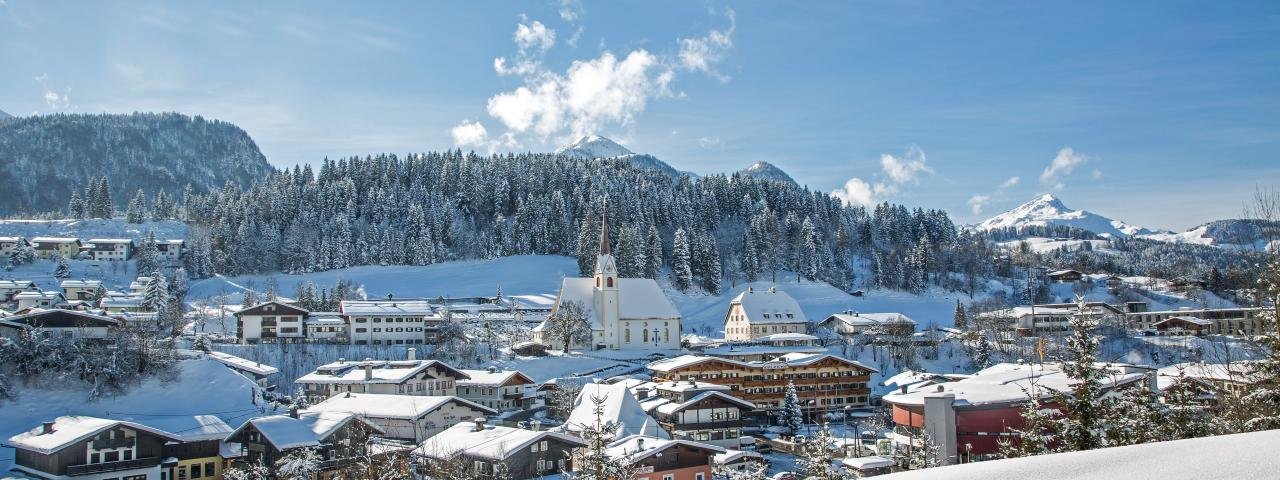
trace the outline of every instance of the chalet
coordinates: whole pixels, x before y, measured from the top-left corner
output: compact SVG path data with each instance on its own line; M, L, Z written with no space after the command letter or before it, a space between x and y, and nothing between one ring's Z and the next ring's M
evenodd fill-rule
M286 343L303 341L304 337L303 320L309 312L304 309L279 301L269 301L235 312L239 343L246 344L269 343L282 342Z
M313 401L317 402L339 393L359 393L394 394L425 396L453 396L457 395L456 382L470 377L463 372L437 360L418 360L413 357L417 353L410 349L410 358L406 360L376 360L348 361L341 359L337 362L323 365L295 381Z
M304 412L328 412L353 414L378 427L383 432L382 437L418 443L431 437L460 421L488 415L497 415L497 411L457 397L449 396L433 396L369 394L348 392L335 395L308 408Z
M152 281L152 277L148 276L140 276L130 283L129 292L139 295L141 295L145 293L147 285Z
M506 470L502 478L517 480L552 477L572 469L571 453L587 445L582 439L563 433L490 425L481 417L473 420L459 422L423 442L411 454L423 464L440 462L461 461L469 467L469 478L483 479L497 477L496 468L500 465Z
M0 239L0 260L7 259L20 247L29 246L29 242L24 237L16 236L2 236Z
M989 367L957 381L941 383L925 388L912 390L905 387L882 398L891 408L896 429L890 440L901 446L918 445L918 436L923 432L932 437L939 447L945 464L956 463L960 449L976 457L995 455L999 449L998 440L1007 437L1009 429L1024 428L1025 422L1020 413L1021 407L1031 399L1039 401L1043 409L1056 409L1053 393L1069 390L1073 381L1064 371L1061 364L1041 364L1003 363ZM1101 380L1104 396L1110 396L1117 388L1153 388L1154 376L1149 368L1120 364L1097 364L1108 371Z
M712 382L730 387L732 395L755 404L758 408L773 409L781 407L788 382L794 383L799 397L805 408L813 410L848 407L866 407L869 403L870 390L868 384L871 374L877 370L855 361L828 354L809 354L793 353L772 360L759 362L746 362L706 356L687 355L656 361L647 365L655 381L665 382L694 380Z
M461 370L470 378L457 381L457 390L460 397L499 411L522 410L531 406L533 399L531 395L535 382L522 372L513 370L501 371L491 367L487 370Z
M917 322L902 313L862 313L850 310L830 315L820 323L819 327L838 335L845 337L870 334L883 334L897 331L909 333L915 330Z
M582 436L585 430L596 427L598 421L602 426L611 423L618 426L611 439L618 439L631 435L649 435L666 438L670 436L658 423L654 418L647 414L625 384L604 384L594 383L583 385L576 398L572 409L565 424L558 428L562 431L577 436ZM602 415L597 415L598 408L602 408ZM597 406L596 401L603 401L602 405Z
M1113 275L1106 277L1105 281L1109 289L1114 290L1120 289L1122 287L1126 284L1124 278L1118 276Z
M14 296L23 292L38 292L39 290L35 282L23 280L0 280L0 302L9 302L14 300Z
M1067 332L1071 330L1070 321L1079 312L1074 308L1057 308L1017 306L978 314L978 319L991 320L1009 326L1021 336L1036 336L1055 333Z
M384 300L341 301L340 306L340 313L347 321L349 328L348 334L350 343L354 345L413 345L434 342L443 318L436 316L433 308L426 300L389 298Z
M80 280L63 280L60 284L64 297L69 300L95 300L101 296L105 291L101 280L88 280L82 279Z
M144 296L140 294L113 291L109 291L98 301L98 307L108 314L115 314L127 312L142 312L147 310L142 306Z
M800 333L778 333L755 338L754 340L744 343L730 343L702 349L701 353L706 355L748 362L769 360L790 353L807 353L812 354L823 353L827 350L816 336Z
M719 446L685 440L657 438L641 435L632 435L613 442L606 450L606 454L615 459L623 460L635 470L637 479L641 478L681 480L709 480L713 479L714 457L727 451Z
M1207 286L1207 282L1201 279L1192 277L1183 277L1172 280L1169 284L1170 289L1177 292L1184 292L1197 289L1204 290Z
M1254 336L1270 333L1274 327L1265 315L1268 309L1261 307L1241 307L1243 308L1187 309L1156 311L1144 311L1124 314L1126 321L1131 328L1163 334L1196 334ZM1182 317L1178 321L1164 322L1175 317Z
M222 440L234 430L218 417L213 415L195 415L191 416L145 416L141 419L125 418L129 421L169 433L180 440L167 442L162 448L161 479L220 480L226 463L221 455Z
M35 250L37 257L43 259L55 259L59 257L68 258L73 258L81 251L82 243L78 238L66 237L37 237L30 240Z
M725 339L729 341L748 341L764 336L781 333L807 333L808 322L797 301L786 293L774 287L758 292L753 288L748 289L731 300L724 322Z
M735 448L739 446L743 428L756 422L748 422L747 418L756 408L754 404L730 395L731 387L690 380L681 382L644 382L630 388L643 409L658 421L659 425L673 438L703 442L725 447Z
M186 428L185 432L173 433L136 422L81 416L64 416L10 438L7 445L15 449L13 472L37 478L46 478L99 480L104 479L152 480L186 478L195 479L220 478L219 440L231 430L217 417L203 415L189 418L174 418L180 422L168 421L174 425L196 425L195 429Z
M121 325L121 321L113 318L80 311L57 309L49 309L4 318L8 322L26 325L32 328L34 332L47 338L58 338L100 340L109 338L111 331Z
M582 305L585 309L592 330L590 343L570 346L600 349L652 351L657 350L675 350L680 348L682 318L655 280L646 278L620 278L615 257L611 254L608 236L607 215L602 217L599 252L593 277L576 277L564 278L551 315L555 315L561 306L571 302ZM545 322L534 328L534 340L548 346L564 340L547 336Z
M306 341L311 342L348 343L349 337L347 322L338 312L309 312L303 320Z
M104 261L123 261L129 259L134 249L132 239L117 239L99 238L97 239L89 239L84 247L85 251L93 260Z
M277 415L255 418L247 421L225 438L227 442L241 445L237 464L244 465L262 464L272 466L281 458L299 448L314 448L322 459L320 466L322 470L331 471L351 464L356 459L365 454L369 436L383 433L379 428L350 413L328 412L312 412L300 413L295 411L287 415Z
M1048 272L1046 275L1051 281L1059 283L1068 283L1079 282L1084 277L1083 273L1072 269L1066 269L1064 270L1059 270Z
M167 240L158 240L156 243L156 248L159 255L160 259L164 260L175 261L180 260L184 249L184 241L180 239L171 239Z
M66 298L61 292L49 291L26 291L17 293L13 296L13 300L16 304L18 310L33 308L43 309L56 308L66 303Z
M1196 400L1209 406L1217 405L1224 395L1238 398L1252 391L1257 384L1267 378L1261 371L1262 366L1259 361L1238 361L1226 364L1188 363L1180 363L1160 368L1157 372L1157 385L1163 400L1167 391L1177 388L1193 388L1198 394Z

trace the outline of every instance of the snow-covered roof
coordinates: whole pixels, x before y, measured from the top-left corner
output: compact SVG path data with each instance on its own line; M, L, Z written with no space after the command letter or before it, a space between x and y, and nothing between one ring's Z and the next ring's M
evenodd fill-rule
M84 416L63 416L55 419L53 423L53 430L49 433L43 433L43 424L32 429L14 436L8 439L9 446L37 452L48 455L87 439L105 430L119 426L144 431L167 438L176 439L172 434L144 425L126 421Z
M846 458L842 460L842 464L847 467L860 470L875 468L887 468L895 465L894 459L880 456L870 456L866 457Z
M467 400L452 396L427 396L380 394L348 393L337 394L308 408L306 412L338 412L354 414L369 418L412 419L418 419L450 403L459 404L489 414L497 414L496 411Z
M208 357L232 368L248 372L258 376L268 376L279 372L279 370L275 367L250 360L222 352L212 351L208 353Z
M1017 318L1032 315L1033 311L1036 316L1050 316L1072 315L1076 313L1076 309L1063 308L1041 307L1018 306L1003 309L980 313L977 317L984 318Z
M45 299L64 298L62 292L52 291L24 291L16 294L14 297L15 300L24 299Z
M442 362L434 360L365 360L363 361L341 361L323 365L316 370L297 379L295 383L330 384L363 383L401 383L430 368L437 367L451 373L458 379L468 378L466 374ZM371 367L371 379L365 380L365 366Z
M872 313L844 312L830 315L823 323L837 321L852 327L869 327L896 324L908 324L914 326L916 323L912 318L900 313Z
M1259 371L1260 361L1237 361L1230 364L1216 363L1180 363L1162 367L1157 370L1157 381L1159 389L1163 389L1175 383L1180 375L1188 378L1215 381L1242 383L1254 383L1266 377Z
M357 300L341 301L340 310L343 315L350 316L376 316L380 315L393 316L428 316L433 314L434 310L428 301L419 299L386 299L382 300Z
M797 352L804 353L821 353L826 351L826 347L815 345L743 345L732 344L703 349L702 354L720 357L738 357L750 355L780 355Z
M309 312L307 316L304 320L304 324L327 325L346 325L346 320L337 312Z
M611 424L619 426L614 436L615 439L631 435L649 434L669 438L668 434L659 426L657 421L646 413L624 384L599 384L585 384L575 400L574 406L564 426L569 432L581 432L584 428L596 425L597 421L594 399L603 399L602 414L599 420L603 425Z
M19 241L23 239L23 237L11 236L0 236L0 242L15 242Z
M128 294L117 292L110 292L100 300L99 307L104 308L112 308L139 307L144 299L144 296L140 294Z
M600 383L600 379L596 377L583 376L581 377L559 377L550 379L540 384L538 389L543 390L555 387L577 388L589 384Z
M686 440L674 440L667 437L656 437L647 435L635 434L618 439L609 445L605 452L611 458L624 459L629 463L635 463L674 446L681 445L708 450L718 453L723 453L727 450L718 446Z
M748 410L753 410L756 408L755 404L738 398L719 391L710 391L701 393L682 403L669 403L661 405L656 408L657 412L668 415L674 414L690 407L703 400L711 398L719 398L727 402L735 404Z
M26 280L0 280L0 289L22 289L31 288L36 286L35 282Z
M792 333L779 333L758 337L753 341L766 343L788 341L815 341L819 339L815 336L801 333L790 332Z
M495 371L462 369L461 371L471 378L457 381L456 386L465 386L494 387L502 385L515 378L522 384L532 384L533 380L522 372L515 370L501 370Z
M791 323L808 322L803 311L796 300L784 291L773 288L758 291L753 288L749 288L732 299L730 305L740 305L748 321L753 324ZM728 317L726 313L726 322Z
M214 415L196 415L148 416L142 415L135 418L130 416L123 419L166 432L186 442L216 440L222 440L234 430L221 419Z
M618 309L620 319L678 319L682 316L671 303L654 280L645 278L618 278L619 304ZM595 287L594 278L565 278L562 282L559 303L574 301L579 302L587 309L590 322L597 329L603 328L600 318L594 310L593 291Z
M757 452L745 450L739 450L729 449L724 452L717 454L713 457L713 461L718 465L725 465L748 460L754 460L763 462L763 455Z
M63 280L60 284L60 288L97 288L102 286L102 281L98 280Z
M36 237L31 239L32 242L37 243L74 243L79 242L79 238L69 237Z
M1135 478L1177 480L1230 479L1234 480L1274 478L1280 467L1280 457L1276 456L1274 446L1280 444L1280 429L1255 432L1197 438L1009 459L978 462L888 474L875 478L883 480L987 480L1005 478L1032 478L1036 480L1106 480Z
M1035 364L1001 363L979 371L958 381L941 383L932 388L910 391L906 393L896 392L883 397L884 402L906 405L923 405L925 396L941 393L954 394L956 406L975 406L1026 402L1032 394L1042 399L1050 397L1056 392L1069 391L1074 381L1063 372L1061 364ZM1149 370L1145 368L1119 364L1097 364L1107 371L1101 382L1105 389L1141 380Z
M1190 316L1172 316L1159 321L1152 324L1152 326L1157 326L1173 322L1182 322L1202 326L1210 326L1214 323L1211 321L1202 319L1198 317Z
M475 457L497 460L504 460L519 452L532 443L550 438L578 446L587 446L580 438L562 433L550 431L539 431L495 425L485 425L483 429L478 429L474 420L467 420L458 423L427 439L414 449L413 455L439 459L448 459L460 454Z
M119 238L95 238L87 240L88 243L96 244L100 243L107 244L129 244L133 242L131 239Z
M1235 308L1199 309L1184 308L1173 310L1149 311L1132 313L1131 315L1158 314L1186 314L1205 315L1210 313L1231 312L1262 312L1267 310L1267 307L1237 307Z
M251 424L274 446L281 450L299 447L318 446L331 435L356 418L353 414L344 412L317 411L319 412L299 412L297 418L287 415L276 415L256 418L248 421L236 430L236 434ZM378 430L374 425L366 425L371 429Z
M514 295L503 297L512 305L518 309L549 309L555 305L555 296L551 294L533 294L531 295Z

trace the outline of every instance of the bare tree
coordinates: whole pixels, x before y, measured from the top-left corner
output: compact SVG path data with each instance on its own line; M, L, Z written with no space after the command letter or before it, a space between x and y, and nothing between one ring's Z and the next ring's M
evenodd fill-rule
M560 303L556 310L548 318L546 324L546 333L550 338L557 339L563 342L563 352L568 353L573 343L585 344L591 342L591 326L588 319L587 309L582 303L574 301Z

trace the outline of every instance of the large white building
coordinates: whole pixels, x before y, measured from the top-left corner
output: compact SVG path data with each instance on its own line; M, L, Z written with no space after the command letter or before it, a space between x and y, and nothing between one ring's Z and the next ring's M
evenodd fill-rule
M774 286L766 290L760 291L750 288L736 296L731 302L724 321L725 339L729 341L749 341L762 337L782 333L807 333L807 318L794 298Z
M355 345L414 345L435 340L436 331L442 319L436 316L433 308L426 300L389 298L384 300L370 300L342 301L340 307L342 316L347 320L349 341Z
M565 278L551 315L555 315L559 308L569 302L578 302L584 306L592 329L591 344L573 346L599 349L628 350L672 350L680 348L681 323L682 317L652 278L619 278L615 259L609 248L607 216L602 216L600 248L593 278ZM535 341L549 346L563 341L546 335L546 321L534 329Z

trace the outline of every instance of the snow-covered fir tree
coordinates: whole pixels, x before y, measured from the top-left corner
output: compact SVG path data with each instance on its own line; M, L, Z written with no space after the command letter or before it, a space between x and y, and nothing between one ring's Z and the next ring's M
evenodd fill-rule
M1040 393L1037 386L1033 385L1026 391L1030 400L1023 402L1019 410L1019 415L1024 422L1023 428L1008 428L1011 437L1003 437L998 441L999 449L998 453L1001 458L1022 457L1053 453L1060 440L1059 424L1056 411L1047 409L1041 404Z
M684 229L678 229L675 233L673 241L672 265L674 285L681 291L686 291L693 286L693 275L690 255L691 255L689 240Z
M792 436L797 435L804 425L804 413L794 383L789 381L786 387L782 408L779 413L779 421L782 427L786 429L788 434Z
M1067 392L1059 392L1056 396L1057 403L1065 409L1066 417L1062 423L1063 429L1062 435L1065 448L1077 451L1094 449L1104 445L1099 435L1100 425L1104 418L1100 401L1102 393L1102 381L1105 377L1105 370L1097 365L1098 340L1093 331L1097 324L1096 320L1089 315L1079 314L1072 316L1070 322L1071 333L1067 338L1067 352L1070 358L1062 364L1063 371L1073 382L1072 386Z
M58 256L56 268L53 273L54 277L62 279L70 277L72 272L71 271L70 266L65 257L61 256Z
M836 466L835 461L837 457L842 457L841 448L827 424L823 423L813 437L806 439L799 448L800 452L796 457L799 472L804 480L842 480L860 478L856 473L848 473L843 469Z
M147 218L146 201L146 195L144 191L139 188L126 207L126 222L136 224L144 222Z

